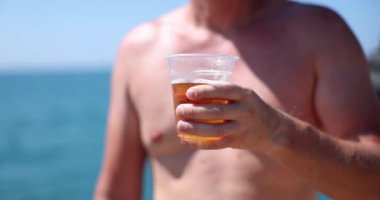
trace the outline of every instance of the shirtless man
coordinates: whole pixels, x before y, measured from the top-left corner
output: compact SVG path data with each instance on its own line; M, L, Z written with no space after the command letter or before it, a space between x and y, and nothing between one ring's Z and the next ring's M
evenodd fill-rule
M130 32L122 42L113 73L111 99L104 164L100 176L94 199L140 199L144 158L151 159L154 181L154 198L159 200L196 199L218 200L233 199L241 200L250 199L271 199L308 200L316 198L316 191L308 182L281 163L273 160L260 151L231 149L209 150L195 150L181 144L175 132L174 113L168 67L164 56L175 53L212 53L237 55L242 58L235 68L233 74L233 84L253 90L261 99L272 107L338 137L345 137L357 134L355 130L372 125L374 120L367 113L376 107L375 99L366 70L366 62L360 47L352 33L339 16L327 9L283 0L192 0L190 4L166 15L155 21L141 25Z

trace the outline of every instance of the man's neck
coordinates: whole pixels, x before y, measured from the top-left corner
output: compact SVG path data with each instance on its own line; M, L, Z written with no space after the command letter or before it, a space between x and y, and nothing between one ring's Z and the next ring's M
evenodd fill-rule
M190 14L194 18L197 25L204 26L208 27L208 28L218 32L225 32L233 28L247 23L261 16L265 15L278 5L282 4L278 2L285 2L282 0L238 0L234 1L230 0L192 0L190 4Z

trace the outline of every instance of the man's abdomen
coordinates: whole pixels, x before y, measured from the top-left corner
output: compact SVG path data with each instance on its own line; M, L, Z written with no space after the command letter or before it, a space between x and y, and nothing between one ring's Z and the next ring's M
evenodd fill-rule
M192 153L188 160L183 160L185 166L180 174L171 172L177 170L175 166L164 163L158 159L153 159L153 176L156 178L154 187L157 200L177 199L186 200L198 199L213 200L223 200L236 199L241 200L250 199L292 199L306 200L315 199L315 192L291 172L276 163L264 155L256 152L230 149L222 150L199 150ZM164 159L168 161L172 159ZM172 175L177 174L177 176Z

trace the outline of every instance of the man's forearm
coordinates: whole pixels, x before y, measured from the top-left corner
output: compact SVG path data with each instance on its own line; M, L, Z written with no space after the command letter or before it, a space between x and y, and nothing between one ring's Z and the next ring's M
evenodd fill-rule
M308 124L300 121L289 116L284 116L279 127L276 132L277 138L274 146L265 152L274 159L284 164L306 179L318 189L327 194L337 199L380 199L380 145L373 144L372 149L364 140L350 141L332 137L325 134Z

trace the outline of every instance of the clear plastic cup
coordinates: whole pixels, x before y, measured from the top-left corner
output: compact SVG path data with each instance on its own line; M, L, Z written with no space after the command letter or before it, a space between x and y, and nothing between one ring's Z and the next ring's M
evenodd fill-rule
M175 54L166 57L170 67L171 82L172 86L174 104L175 108L179 105L184 103L201 104L228 104L229 101L225 99L209 99L198 101L192 101L186 98L186 92L190 87L198 85L228 82L230 81L233 68L236 62L239 58L237 56L229 55L207 54ZM220 140L220 137L202 137L180 132L178 136L182 138L196 140L203 142L214 141ZM211 119L207 120L197 120L195 121L201 123L218 124L225 123L225 120L219 119ZM176 124L179 119L176 115Z

